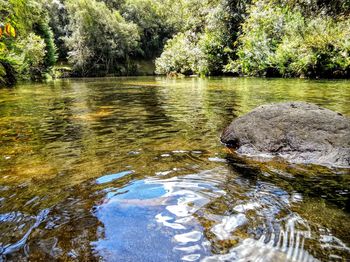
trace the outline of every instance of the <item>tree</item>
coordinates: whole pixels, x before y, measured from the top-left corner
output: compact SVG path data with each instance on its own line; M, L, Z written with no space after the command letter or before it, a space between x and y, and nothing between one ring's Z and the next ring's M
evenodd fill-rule
M58 59L62 61L66 61L68 54L68 50L65 44L64 38L68 36L68 29L69 19L65 4L63 0L46 0L44 6L47 11L49 19L49 26L52 30L52 32L54 39L54 43L57 48Z
M171 38L177 31L180 23L180 19L178 20L174 19L174 13L178 12L176 5L172 4L168 5L166 1L150 0L126 0L124 4L121 8L121 14L125 19L138 25L140 36L140 45L136 55L145 58L151 59L160 54L167 39Z
M138 46L140 37L137 27L134 23L128 22L122 17L118 11L109 9L104 2L98 2L94 0L67 0L67 6L70 22L68 27L71 33L71 35L65 39L67 45L69 49L68 56L70 62L74 65L74 69L77 74L82 76L91 75L106 75L110 73L114 73L127 74L129 69L129 57Z
M235 56L235 51L234 44L240 31L240 26L245 17L246 7L250 0L220 0L208 1L191 0L184 2L183 7L184 11L183 20L183 35L176 35L173 42L172 40L166 45L163 53L156 62L157 73L169 73L169 69L181 72L193 73L203 75L216 75L223 74L225 65ZM180 59L182 50L189 59ZM184 49L176 50L175 45L180 45ZM187 50L190 45L194 52ZM187 70L189 64L191 64L191 70ZM197 55L197 58L188 56ZM183 65L180 64L183 60Z

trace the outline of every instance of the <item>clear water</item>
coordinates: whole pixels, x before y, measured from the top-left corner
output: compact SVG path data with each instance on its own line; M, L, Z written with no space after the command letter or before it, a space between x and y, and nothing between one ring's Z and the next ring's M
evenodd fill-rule
M314 166L298 166L277 161L262 163L232 155L219 141L220 131L235 118L264 103L295 100L311 102L350 116L350 81L323 81L275 79L242 79L226 78L204 79L191 78L174 80L162 78L107 78L99 79L61 80L43 84L18 85L14 89L0 89L0 259L11 261L51 261L55 260L74 261L285 261L343 261L350 258L350 177L349 170L335 170Z

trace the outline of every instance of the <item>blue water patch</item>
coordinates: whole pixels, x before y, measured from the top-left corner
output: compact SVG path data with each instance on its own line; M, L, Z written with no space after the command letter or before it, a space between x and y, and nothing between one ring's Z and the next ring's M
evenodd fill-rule
M132 174L135 172L132 170L127 170L129 171L124 171L114 174L106 175L101 177L97 179L96 178L96 183L99 184L109 183L110 182L120 178L127 175Z
M112 261L180 261L179 255L173 252L173 244L172 239L175 232L169 232L164 229L161 230L154 218L160 211L154 207L141 206L119 205L117 202L112 204L104 206L98 211L97 216L103 225L103 238L100 238L96 241L91 243L93 250L103 257L103 260Z
M166 192L162 184L148 184L143 181L145 180L140 180L132 183L128 185L113 192L108 192L106 196L107 199L115 198L122 199L148 199L157 198L163 196Z
M173 235L177 232L160 228L154 217L165 209L162 206L157 204L153 205L151 200L156 200L167 192L162 184L150 184L143 180L133 181L133 182L122 188L107 193L106 197L109 201L96 208L95 215L103 225L103 236L96 241L91 243L94 250L107 261L180 261L179 254L173 253Z

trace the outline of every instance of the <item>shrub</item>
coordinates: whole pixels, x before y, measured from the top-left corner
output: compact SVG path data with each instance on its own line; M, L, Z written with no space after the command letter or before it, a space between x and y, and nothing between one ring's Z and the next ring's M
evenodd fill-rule
M29 78L34 79L41 78L46 70L45 63L46 52L47 54L45 42L41 37L34 34L35 33L30 33L26 38L22 39L18 42L17 46L21 51L20 55L22 63L18 70L22 78Z
M203 52L197 45L198 40L196 39L197 37L194 33L190 32L180 33L166 43L164 50L162 54L156 61L156 74L168 74L171 72L176 72L187 75L202 72L206 64Z
M336 19L322 14L312 18L304 17L301 12L287 7L276 6L272 3L264 5L265 1L258 1L250 7L249 18L243 23L243 32L238 41L237 60L232 61L226 66L226 70L232 72L237 72L244 75L269 76L287 76L332 77L343 77L349 75L349 68L350 18L344 18Z
M304 23L304 27L302 34L298 34L296 30L287 33L279 47L276 51L276 63L282 75L293 76L303 75L313 77L341 77L349 74L350 62L350 47L349 43L350 39L350 20L336 21L329 17L322 17L320 16L309 20Z
M157 73L163 73L176 72L185 74L218 75L223 74L224 66L235 57L234 47L234 43L240 29L240 25L244 18L247 4L251 0L216 0L212 1L206 0L203 1L195 0L184 1L184 20L183 24L184 32L176 35L172 40L168 41L160 58L156 60Z

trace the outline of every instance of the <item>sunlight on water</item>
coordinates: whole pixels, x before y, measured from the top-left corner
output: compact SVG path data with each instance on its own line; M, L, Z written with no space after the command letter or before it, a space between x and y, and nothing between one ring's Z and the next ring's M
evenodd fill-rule
M25 85L0 90L0 260L18 261L22 260L41 261L60 260L101 261L343 261L350 258L349 206L350 175L348 170L330 170L324 167L300 166L277 162L261 163L231 155L219 141L220 132L234 118L264 103L296 100L309 101L350 116L350 81L318 81L289 79L238 79L230 78L198 79L194 78L175 80L149 77L63 80L43 84Z

